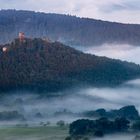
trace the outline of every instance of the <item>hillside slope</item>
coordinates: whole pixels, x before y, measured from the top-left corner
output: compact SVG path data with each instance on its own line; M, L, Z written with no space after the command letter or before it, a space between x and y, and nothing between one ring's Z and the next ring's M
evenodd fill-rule
M66 44L71 45L81 45L85 46L96 45L100 45L106 43L122 43L136 45L140 45L140 25L135 25L116 23L97 20L85 18L80 18L73 16L64 15L56 14L52 14L38 13L27 11L4 10L3 10L1 10L0 13L0 34L2 35L0 38L0 43L6 43L13 40L17 35L17 33L21 31L26 33L27 37L38 37L36 38L48 37L52 40L57 40Z
M7 90L23 88L28 89L44 89L51 90L55 91L56 90L73 86L76 86L80 84L88 84L96 86L108 86L117 85L128 80L136 78L140 76L140 66L134 64L111 59L103 57L99 57L89 54L85 54L70 47L64 45L58 42L48 42L44 40L40 39L26 39L25 42L20 43L19 39L15 39L11 44L3 45L0 46L1 51L0 54L0 90ZM6 46L9 49L3 53L2 48Z

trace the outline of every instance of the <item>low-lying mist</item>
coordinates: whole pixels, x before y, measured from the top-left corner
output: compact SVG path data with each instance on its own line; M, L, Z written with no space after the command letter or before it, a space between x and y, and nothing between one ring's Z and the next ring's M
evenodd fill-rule
M96 46L92 47L93 46L87 47L75 47L80 50L81 50L86 53L94 54L100 56L105 56L110 58L119 59L127 61L132 62L139 64L140 64L140 47L138 46L134 46L126 44L103 44L105 45L94 47Z
M118 135L114 134L116 135L109 135L102 138L94 138L90 140L113 140L111 139L116 140L134 140L134 137L136 136L129 134L116 134Z
M92 111L101 108L103 108L107 110L118 109L124 106L131 105L135 105L139 112L140 112L140 93L139 95L140 87L140 80L138 79L139 80L130 81L117 88L95 88L91 87L83 88L78 88L65 91L58 93L53 94L56 95L60 95L58 96L48 97L41 94L27 93L20 91L9 95L5 95L1 97L0 108L0 112L7 111L18 111L18 113L23 115L28 123L38 123L42 121L46 122L49 121L52 123L55 123L60 120L65 120L63 121L69 122L68 123L80 118L81 117L74 114L80 113L86 111Z

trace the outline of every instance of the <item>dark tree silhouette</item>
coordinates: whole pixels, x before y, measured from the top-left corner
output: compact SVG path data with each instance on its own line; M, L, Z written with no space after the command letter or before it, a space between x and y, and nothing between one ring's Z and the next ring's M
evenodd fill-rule
M25 89L36 90L40 90L57 91L60 89L76 86L80 84L84 85L88 84L96 86L112 86L120 84L128 80L134 79L140 77L140 66L132 63L123 62L119 60L115 60L104 57L100 57L93 55L85 54L70 47L64 45L58 42L50 42L40 39L26 39L25 42L21 42L17 39L10 44L0 46L1 50L4 47L8 48L6 52L0 51L0 90Z

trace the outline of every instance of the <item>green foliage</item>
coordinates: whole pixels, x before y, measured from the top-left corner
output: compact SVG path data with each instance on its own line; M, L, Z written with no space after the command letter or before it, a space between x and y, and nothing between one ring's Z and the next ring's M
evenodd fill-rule
M61 120L57 122L57 126L63 127L64 125L65 127L65 122L62 120Z
M87 111L83 113L83 116L86 117L92 117L92 118L96 117L100 118L98 117L105 117L113 119L113 118L120 117L124 117L130 120L134 120L139 119L139 114L136 108L134 107L136 106L130 105L128 106L126 106L121 108L117 110L113 110L107 111L104 109L100 109L93 111Z
M0 41L2 43L4 43L8 41L12 41L16 36L17 38L17 33L22 30L29 37L46 37L46 36L53 40L57 40L65 42L68 44L79 45L87 46L100 45L104 43L114 43L112 42L119 43L139 45L140 45L140 26L138 25L122 24L103 21L85 18L78 18L74 16L63 15L57 14L48 14L33 12L26 11L6 10L1 10L0 13L0 36L1 34Z
M98 131L95 131L94 135L97 137L103 137L104 135L104 133L100 130L96 130Z
M2 111L4 112L0 112L0 121L4 121L17 120L21 120L21 121L25 120L23 115L18 113L17 111Z
M137 130L139 131L140 129L140 120L138 120L134 122L132 126L132 129Z
M16 126L18 127L5 127L0 129L0 140L6 140L10 138L10 140L20 140L22 139L27 140L31 139L33 140L37 139L38 140L64 140L68 135L68 127L66 127L62 129L59 127L54 126L40 127L26 127L22 126L24 127Z
M70 47L64 45L58 42L54 42L52 43L45 41L41 39L27 39L21 44L17 38L15 41L10 44L5 45L1 45L0 48L6 46L9 50L6 52L0 52L0 90L5 91L19 89L26 89L38 91L42 91L46 90L51 91L58 91L58 90L70 87L81 84L85 84L97 86L112 86L120 84L125 81L140 77L140 66L132 63L123 62L118 60L109 59L105 57L99 57L89 54L85 54Z
M91 136L93 135L98 137L102 137L105 134L119 132L123 132L128 130L129 126L129 121L127 119L123 118L118 118L113 121L111 121L106 118L101 118L97 120L85 120L85 119L74 121L74 122L70 124L70 128L69 132L71 136L80 136L91 135Z

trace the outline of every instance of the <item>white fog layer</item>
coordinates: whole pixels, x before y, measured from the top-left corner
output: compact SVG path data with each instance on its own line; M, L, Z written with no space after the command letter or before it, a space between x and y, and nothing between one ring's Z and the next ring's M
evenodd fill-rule
M96 46L91 47L93 46L89 47L76 47L86 53L94 54L100 56L105 56L111 58L125 60L130 62L134 62L135 63L140 64L140 47L138 46L133 46L125 44L126 45L118 44L103 44L105 45L94 47Z
M37 123L44 120L44 121L48 121L55 122L60 120L64 120L68 122L70 122L74 120L79 119L78 116L73 115L76 113L80 113L86 111L92 111L101 108L103 108L107 110L116 109L129 105L135 105L139 112L140 112L140 93L139 95L140 87L140 80L133 80L135 81L130 81L121 86L117 88L85 88L83 89L79 88L62 92L60 93L65 96L47 97L42 97L38 94L34 94L21 92L16 93L16 95L12 95L4 96L2 99L0 107L0 112L5 111L13 111L15 110L24 115L26 121L33 123L34 121ZM67 113L66 114L66 115L61 114L61 116L56 113L61 112ZM36 114L41 114L41 117L38 118ZM56 114L59 116L56 117Z
M118 135L120 134L116 135L112 135L106 136L103 138L95 138L90 140L133 140L134 139L134 135L126 134L121 135L123 134Z

